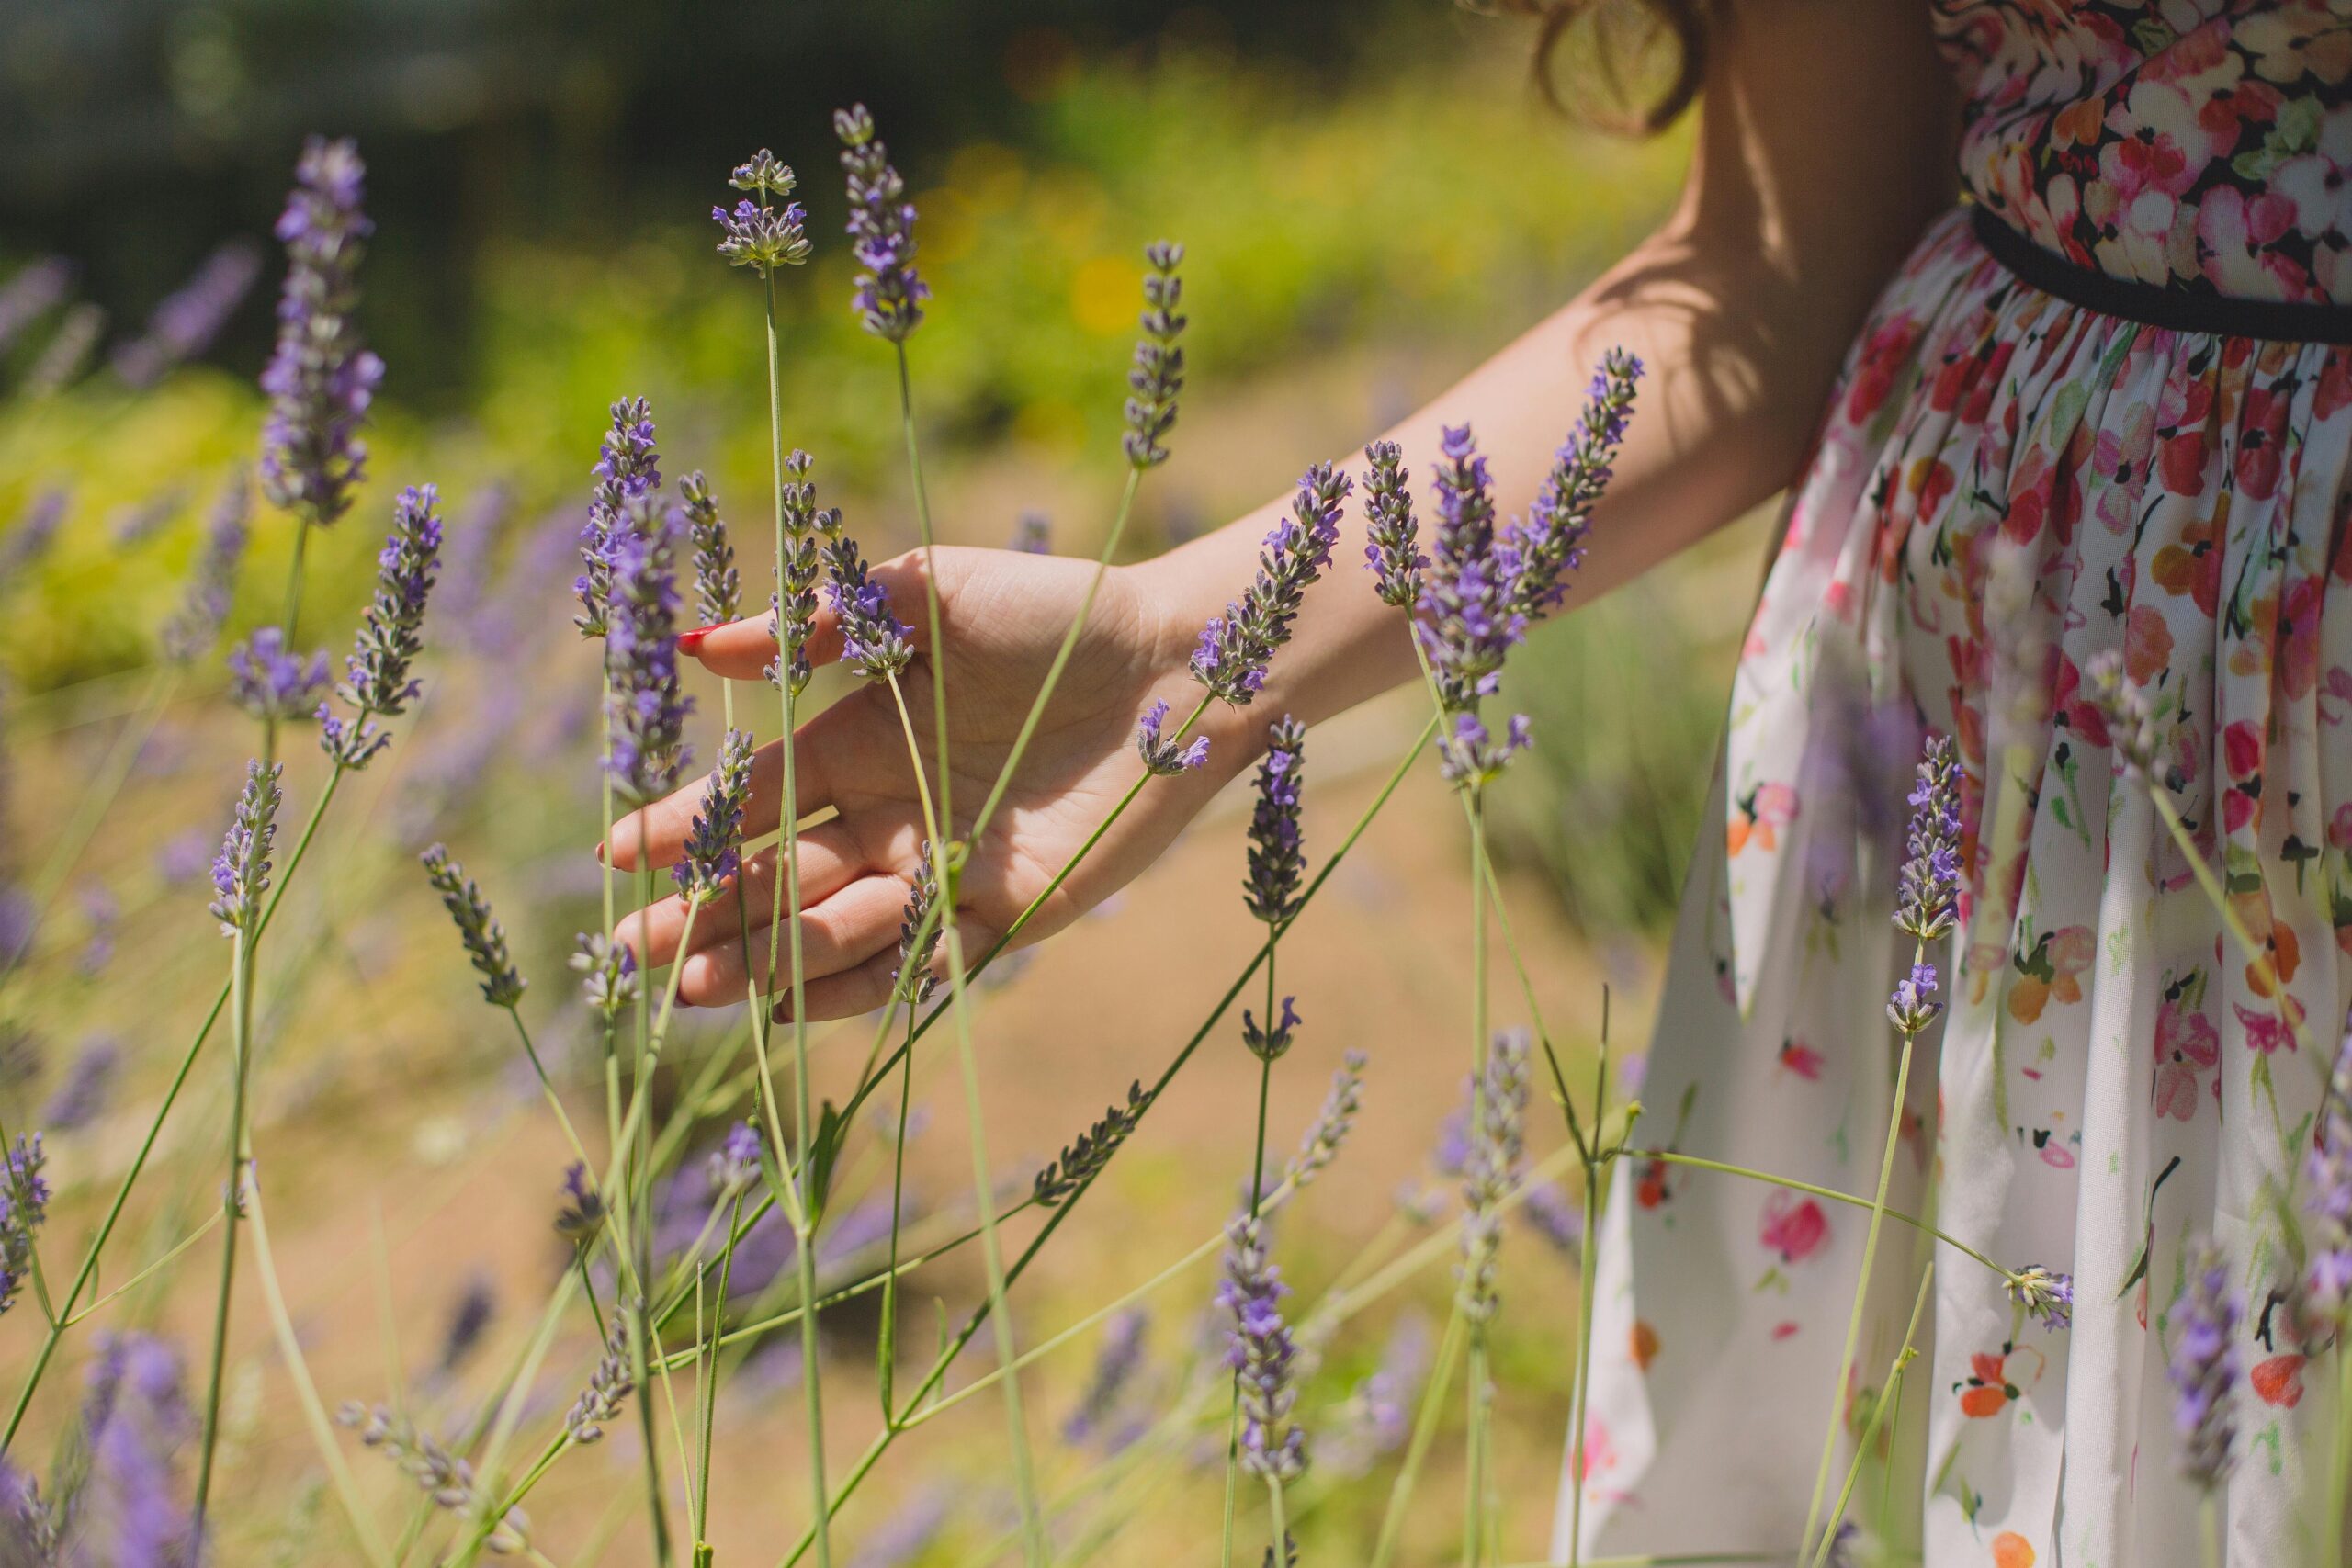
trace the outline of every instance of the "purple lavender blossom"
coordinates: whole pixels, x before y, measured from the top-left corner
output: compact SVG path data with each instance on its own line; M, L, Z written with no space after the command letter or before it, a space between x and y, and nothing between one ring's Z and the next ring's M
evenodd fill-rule
M191 828L175 835L157 850L155 863L157 874L167 887L177 887L194 880L209 869L211 853L209 840L201 829ZM6 952L5 943L0 943L0 952Z
M462 866L449 858L444 846L436 842L419 857L430 882L458 928L473 969L481 976L483 999L493 1007L511 1008L517 1006L527 984L514 965L505 933L474 880L465 874Z
M269 886L272 846L276 830L276 816L282 800L279 783L284 764L276 762L265 770L259 761L252 761L221 849L212 863L211 875L217 897L209 908L225 936L253 936L257 929L263 897Z
M608 1023L637 998L641 981L634 951L602 933L579 933L576 949L567 965L582 976L582 993L590 1008Z
M1052 555L1050 521L1045 513L1029 509L1019 515L1010 547L1022 553L1041 556Z
M669 530L648 496L628 502L611 546L612 595L606 635L609 732L606 770L623 798L641 807L670 793L691 756L684 741L684 724L694 705L680 692L676 644L677 596Z
M478 1271L468 1278L452 1306L448 1322L445 1326L436 1360L437 1371L445 1377L457 1371L478 1348L488 1327L496 1314L496 1292L490 1275Z
M1497 743L1485 723L1472 711L1454 714L1453 728L1440 741L1440 775L1453 784L1484 784L1498 778L1513 755L1532 743L1531 721L1523 715L1515 715L1509 720L1503 739Z
M314 650L307 660L287 649L283 630L273 626L257 628L245 642L232 648L226 660L231 678L230 697L234 705L250 716L266 722L293 722L314 715L320 694L331 682L326 653Z
M1432 542L1433 556L1424 572L1414 630L1433 673L1442 705L1448 714L1474 714L1481 699L1496 692L1506 654L1524 635L1527 618L1512 607L1517 564L1515 549L1498 549L1491 478L1486 458L1478 453L1469 425L1441 430L1441 464L1432 480L1439 517Z
M4 353L26 328L62 301L72 285L74 270L73 264L60 256L45 256L26 264L11 275L5 285L0 285L0 353Z
M1501 1203L1518 1183L1524 1149L1523 1122L1528 1093L1528 1039L1522 1032L1498 1032L1489 1048L1464 1179L1463 1260L1458 1270L1459 1298L1464 1314L1475 1325L1491 1322L1499 1307L1495 1269L1501 1241Z
M2346 1307L2352 1304L2352 1032L2347 1032L2335 1060L2312 1147L2305 1163L2308 1265L2301 1291L2302 1309L2335 1325L2340 1334L2352 1314Z
M1063 1423L1061 1434L1065 1442L1080 1447L1095 1442L1125 1398L1143 1363L1149 1314L1140 1307L1125 1309L1113 1315L1105 1324L1093 1368L1079 1404Z
M1526 519L1505 529L1506 543L1517 564L1511 592L1513 610L1532 621L1558 605L1565 594L1564 575L1580 567L1592 509L1612 476L1612 459L1624 436L1634 398L1634 384L1645 373L1640 359L1622 349L1611 348L1594 375L1578 426L1558 451Z
M911 629L895 616L887 590L873 578L854 539L838 531L838 513L827 514L835 520L823 551L828 568L827 593L843 637L842 663L865 679L886 679L904 670L912 658Z
M44 1221L51 1191L42 1173L46 1162L41 1134L19 1135L6 1154L5 1179L0 1179L0 1314L6 1313L33 1270L37 1235Z
M2197 1487L2209 1492L2218 1485L2234 1465L2235 1386L2239 1370L2234 1337L2242 1314L2238 1300L2230 1286L2230 1262L2210 1237L2193 1247L2185 1263L2188 1283L2178 1308L2182 1321L2168 1369L2176 1392L2175 1427L2182 1440L2181 1471Z
M64 1523L56 1506L41 1496L37 1481L17 1470L4 1457L0 1457L0 1561L15 1568L43 1568L62 1562L61 1539Z
M1350 1477L1363 1477L1379 1459L1400 1449L1409 1431L1414 1407L1432 1359L1433 1342L1429 1319L1416 1311L1400 1317L1389 1336L1377 1366L1334 1412L1330 1428L1317 1442L1317 1463L1324 1471Z
M902 344L923 319L922 302L931 292L913 268L915 208L905 199L905 186L897 170L888 162L886 145L876 138L873 118L862 103L834 115L834 129L844 148L840 159L845 173L850 214L847 226L859 272L853 305L866 332L887 341Z
M493 577L492 565L496 547L515 508L515 491L511 481L499 478L481 485L462 513L449 521L442 556L443 578L437 589L438 621L469 647L481 647L481 629L477 623Z
M1285 644L1305 592L1329 563L1338 537L1341 506L1353 483L1348 476L1324 462L1305 474L1293 502L1293 516L1280 521L1267 536L1257 575L1240 602L1227 604L1226 615L1210 618L1189 665L1195 679L1232 706L1247 705L1261 688L1272 656Z
M356 272L372 223L360 210L366 169L352 141L313 138L307 143L297 167L297 184L275 229L290 263L279 304L277 345L260 382L272 403L264 432L260 473L263 491L273 503L322 526L343 516L364 473L368 451L358 434L384 369L379 358L364 349L350 316L357 299Z
M690 904L707 901L718 896L740 868L744 811L751 784L753 740L750 732L729 728L721 741L719 763L707 780L706 790L684 842L683 859L673 870L673 879Z
M759 1134L751 1121L732 1123L717 1149L709 1156L706 1168L707 1183L713 1201L726 1201L748 1190L761 1178L762 1148Z
M1170 708L1166 700L1156 700L1137 722L1136 747L1148 774L1167 777L1202 766L1208 756L1210 741L1206 736L1196 737L1188 743L1176 739L1163 739L1163 728Z
M107 322L107 313L95 303L81 302L68 308L51 339L27 371L20 384L20 394L27 401L39 402L54 395L80 378L89 363Z
M1383 440L1365 446L1364 455L1370 467L1365 491L1367 528L1366 565L1374 572L1378 597L1392 606L1409 609L1419 602L1422 591L1421 572L1430 563L1419 547L1419 533L1407 484L1410 472L1403 464L1398 443Z
M805 263L811 252L811 243L805 231L806 211L796 202L775 208L763 200L741 199L732 209L714 205L710 215L722 230L716 250L733 266L748 266L764 279L779 266ZM788 169L783 169L784 192L792 188L793 176Z
M1296 998L1286 996L1281 999L1278 1017L1270 1020L1269 1024L1261 1028L1250 1009L1243 1010L1243 1039L1246 1048L1262 1062L1271 1063L1286 1055L1294 1042L1295 1030L1303 1021L1294 1006Z
M586 1245L601 1232L608 1213L605 1203L589 1178L584 1164L576 1161L567 1166L560 1190L563 1199L553 1224L558 1234L576 1245Z
M1926 1029L1941 1010L1942 1004L1932 998L1938 986L1938 972L1933 964L1921 963L1913 965L1905 978L1896 984L1887 1006L1887 1014L1894 1026L1906 1037L1915 1037Z
M67 511L69 495L63 489L53 488L40 492L5 536L0 535L0 581L14 582L41 560L52 547Z
M145 335L117 348L110 358L117 376L135 389L152 386L173 367L204 352L247 295L260 272L260 249L242 237L223 243L209 254L182 287L161 301L151 316Z
M1908 801L1912 808L1905 861L1901 869L1895 925L1920 942L1934 942L1951 930L1955 919L1960 871L1959 841L1962 826L1959 794L1960 764L1951 738L1939 735L1928 739Z
M64 1075L39 1117L51 1132L76 1131L93 1122L105 1108L107 1098L122 1062L122 1046L114 1036L99 1034L86 1038L66 1067Z
M372 716L399 716L422 688L409 671L423 649L421 627L436 575L443 526L437 513L437 489L430 484L402 490L395 503L393 526L379 555L377 585L336 695L357 711L347 726L322 703L318 707L322 750L343 768L365 767L390 740L372 723Z
M1530 1186L1519 1210L1523 1220L1562 1257L1575 1263L1582 1258L1586 1237L1583 1212L1557 1182L1547 1181Z
M579 535L580 554L585 570L574 581L574 591L583 609L574 622L585 637L606 636L612 589L612 550L628 526L623 514L628 503L652 494L661 485L655 428L646 399L636 398L618 400L610 409L611 427L601 443L588 518Z
M241 466L224 483L185 588L182 604L163 627L159 637L166 658L176 663L188 664L212 648L232 607L237 572L247 544L252 490L248 473Z
M628 1395L635 1390L628 1330L630 1315L643 1313L641 1302L626 1308L616 1302L609 1314L605 1350L592 1372L590 1381L564 1418L567 1436L574 1444L589 1445L600 1440L605 1425L616 1418Z
M1273 927L1284 924L1297 912L1306 863L1300 821L1304 765L1304 727L1286 715L1268 728L1268 749L1257 771L1255 802L1248 833L1248 874L1245 883L1245 904L1255 918Z
M940 891L933 843L926 840L920 845L907 904L903 908L897 964L892 976L892 996L910 1008L929 999L939 980L933 964L943 935L943 921L931 917Z
M1297 1348L1278 1305L1287 1291L1263 1244L1261 1221L1243 1215L1228 1225L1225 1274L1214 1298L1232 1317L1227 1359L1237 1376L1243 1421L1239 1462L1247 1472L1287 1483L1304 1474L1307 1461L1305 1431L1290 1419L1297 1393L1291 1382Z
M839 511L818 512L815 485L809 476L814 462L807 452L796 448L785 460L784 470L788 477L781 487L779 502L786 540L780 564L781 597L771 595L770 633L778 644L778 657L765 671L771 684L781 685L788 674L791 691L796 695L806 689L814 673L806 648L813 635L818 604L817 589L820 575L819 533L830 536L839 531Z
M2006 1287L2010 1297L2049 1332L2057 1332L2069 1327L2074 1299L2074 1277L2036 1264L2021 1269L2008 1280Z
M185 484L172 484L141 501L117 510L108 519L108 532L117 548L128 549L140 545L162 532L185 511L191 493Z
M174 1457L196 1426L183 1391L178 1359L162 1341L136 1333L100 1336L88 1378L83 1421L89 1471L74 1513L87 1527L78 1531L78 1544L89 1562L157 1568L196 1561L193 1512L180 1502L182 1488Z
M697 470L680 479L679 488L687 533L693 543L696 607L702 626L730 623L741 615L741 581L728 529L703 473Z
M1351 1130L1362 1105L1363 1076L1369 1058L1362 1050L1346 1051L1341 1067L1334 1072L1329 1090L1297 1149L1284 1168L1284 1181L1295 1190L1308 1184L1336 1159Z
M1124 405L1127 432L1122 443L1130 466L1138 471L1162 464L1170 454L1161 443L1174 423L1184 376L1184 355L1179 340L1188 320L1181 313L1182 280L1177 270L1184 257L1182 245L1162 240L1146 247L1148 269L1143 287L1146 303L1140 321L1143 336L1137 344L1129 376L1130 395Z

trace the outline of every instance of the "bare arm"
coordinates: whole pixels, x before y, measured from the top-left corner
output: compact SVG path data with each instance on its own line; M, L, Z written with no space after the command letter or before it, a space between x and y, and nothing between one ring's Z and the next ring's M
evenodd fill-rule
M1793 478L1847 345L1874 297L1951 192L1951 91L1933 51L1923 8L1909 0L1770 0L1727 12L1708 78L1697 148L1679 203L1659 229L1589 288L1388 433L1404 447L1422 515L1440 424L1471 423L1492 463L1502 513L1523 512L1581 404L1592 367L1611 344L1637 352L1650 370L1577 585L1579 597L1597 597L1740 515ZM1293 645L1275 661L1265 694L1246 713L1218 709L1209 724L1235 733L1228 757L1251 755L1269 713L1319 720L1415 674L1402 617L1378 601L1363 569L1363 512L1351 507L1331 578L1307 596ZM1250 577L1259 542L1287 503L1286 497L1136 570L1140 598L1163 609L1168 657L1182 657L1203 623Z

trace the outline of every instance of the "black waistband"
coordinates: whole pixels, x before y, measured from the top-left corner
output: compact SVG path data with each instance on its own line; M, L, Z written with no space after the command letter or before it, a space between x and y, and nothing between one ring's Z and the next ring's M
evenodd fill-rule
M2352 305L2256 300L2191 292L2118 278L2076 265L2022 236L1981 204L1973 212L1973 231L1987 252L2018 280L2053 297L2100 313L2178 331L2289 342L2352 344Z

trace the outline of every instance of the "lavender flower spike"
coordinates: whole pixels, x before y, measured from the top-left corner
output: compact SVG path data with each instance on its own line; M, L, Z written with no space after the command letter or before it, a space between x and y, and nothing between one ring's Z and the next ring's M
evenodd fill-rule
M829 571L827 592L843 637L843 663L866 679L885 679L904 670L912 658L911 629L894 616L887 590L873 578L854 539L839 531L838 513L831 513L824 553Z
M677 596L669 531L649 496L637 496L627 502L609 551L613 587L605 646L610 734L605 767L620 794L633 805L646 805L672 791L691 753L684 743L684 723L693 705L680 691L676 645Z
M1182 245L1162 240L1147 247L1148 272L1143 285L1147 307L1141 316L1142 339L1136 346L1125 410L1127 432L1122 444L1131 467L1140 471L1162 464L1169 455L1161 442L1175 423L1184 373L1184 356L1179 339L1188 321L1180 311L1182 280L1177 270L1183 258Z
M2102 718L2109 732L2110 747L2129 776L2151 780L2159 779L2159 755L2171 727L2159 716L2158 702L2130 680L2122 650L2112 648L2094 657L2084 670L2086 697Z
M1421 571L1430 562L1419 551L1418 528L1407 483L1410 471L1403 465L1398 443L1382 440L1365 446L1364 455L1370 467L1365 501L1367 529L1366 565L1374 572L1378 597L1392 606L1409 609L1419 602L1422 592Z
M349 725L333 716L323 702L318 709L323 750L343 767L363 767L390 742L370 721L371 716L398 716L419 693L421 684L409 674L423 648L421 631L427 602L435 582L443 535L436 488L429 484L402 491L395 503L393 526L380 553L376 591L346 666L347 678L335 694L357 712Z
M729 729L722 739L719 763L709 777L697 815L694 818L684 846L684 858L673 870L673 877L690 904L717 897L740 868L743 818L751 783L753 740L749 731Z
M1170 776L1203 766L1208 754L1210 742L1206 736L1195 737L1190 743L1163 739L1163 728L1170 708L1166 700L1156 700L1138 720L1136 746L1148 773L1157 776Z
M1939 735L1928 739L1909 800L1912 810L1907 837L1905 860L1901 869L1895 925L1920 942L1933 942L1951 931L1955 920L1960 873L1960 764L1951 738Z
M897 999L911 1007L929 999L939 980L932 965L943 934L943 921L928 919L940 893L933 845L926 840L919 848L915 873L910 886L909 898L903 909L898 964L892 977L892 993Z
M905 184L888 161L886 145L876 138L873 118L862 103L834 115L834 129L844 148L840 159L845 173L853 253L860 268L853 306L868 333L901 344L922 321L922 302L931 292L913 269L915 208L905 199Z
M1511 609L1532 621L1556 607L1565 594L1564 574L1580 567L1591 511L1611 477L1614 454L1623 439L1634 399L1634 383L1645 373L1639 358L1622 349L1611 348L1593 376L1588 402L1576 431L1560 449L1525 520L1508 528L1506 543L1516 556L1516 571L1511 585Z
M1050 519L1043 512L1029 510L1020 513L1010 547L1022 553L1042 556L1053 554Z
M582 991L589 1007L608 1022L637 998L640 979L633 950L602 933L581 933L577 939L577 950L568 961L569 967L583 976Z
M253 935L257 928L263 897L268 890L277 813L282 800L279 783L284 764L276 762L265 770L259 761L249 761L247 777L211 873L217 897L209 908L225 936Z
M242 468L226 481L210 516L196 563L191 570L181 606L163 626L160 639L165 657L175 663L188 664L211 648L231 610L237 570L247 543L252 484Z
M2352 1029L2340 1043L2321 1109L2319 1125L2305 1164L2308 1265L2301 1291L2303 1310L2335 1327L2339 1335L2352 1316Z
M1907 1038L1921 1033L1940 1011L1942 1004L1932 998L1938 986L1938 973L1933 964L1914 964L1906 977L1895 986L1887 1007L1888 1017L1895 1028Z
M1304 728L1287 714L1269 728L1267 751L1261 762L1256 778L1256 798L1248 832L1248 874L1245 884L1245 902L1253 917L1270 925L1283 925L1296 912L1306 863L1300 821L1304 765L1303 751Z
M577 1245L591 1241L602 1229L608 1213L605 1201L594 1186L582 1163L575 1161L567 1166L561 1189L564 1201L554 1220L554 1229L560 1235Z
M1502 1032L1494 1036L1485 1071L1485 1081L1464 1176L1464 1214L1462 1235L1463 1260L1458 1272L1461 1303L1465 1316L1474 1324L1490 1323L1499 1306L1494 1274L1501 1239L1501 1202L1518 1183L1523 1153L1523 1117L1528 1096L1528 1039L1522 1032Z
M732 623L741 614L741 584L727 525L720 516L705 476L697 470L682 479L679 485L684 514L694 549L696 609L703 626Z
M584 571L573 584L583 611L574 619L583 637L595 637L606 635L612 578L611 550L624 526L622 513L628 502L654 493L662 485L654 425L646 399L619 400L610 409L611 427L601 443L587 520L579 537Z
M734 170L729 185L756 194L757 199L741 199L732 210L715 205L710 215L720 226L723 235L716 249L731 265L750 267L765 279L779 266L805 263L812 249L805 230L806 212L797 202L773 207L770 198L786 197L797 183L794 172L763 148Z
M465 875L462 866L451 860L443 845L434 844L420 856L429 880L457 926L474 969L482 976L481 989L485 1000L494 1007L512 1008L518 1005L526 985L514 964L503 931L474 880Z
M617 1302L610 1314L605 1352L593 1371L590 1382L565 1417L566 1433L573 1443L583 1445L595 1443L604 1434L604 1426L616 1417L634 1387L630 1352L628 1322L631 1312L641 1311L641 1304L625 1308Z
M183 1391L179 1360L164 1343L141 1334L101 1335L89 1372L82 1420L88 1468L75 1501L74 1561L128 1565L175 1564L198 1561L190 1510L180 1502L183 1485L175 1471L175 1453L192 1434L193 1417Z
M808 477L814 462L807 452L796 449L784 461L786 479L779 494L787 542L780 564L781 601L772 595L770 632L778 644L779 655L766 671L770 683L779 685L788 677L795 695L806 689L814 673L806 649L813 634L820 574L819 514L814 483ZM823 513L828 534L838 526L838 512Z
M1441 431L1441 464L1432 479L1439 516L1433 538L1433 556L1424 572L1414 630L1431 668L1441 704L1448 714L1475 713L1480 699L1495 693L1507 652L1523 637L1527 617L1513 608L1515 560L1497 549L1496 515L1487 461L1478 454L1471 429L1466 425Z
M124 382L136 389L152 386L173 367L203 352L246 296L260 270L261 257L251 241L240 237L222 244L207 256L185 284L159 304L149 320L147 334L115 350L111 364Z
M357 301L356 272L372 224L360 209L366 169L352 141L311 139L297 166L297 183L275 231L288 250L289 267L279 303L277 348L260 380L272 403L264 432L260 473L264 491L273 502L321 526L342 517L364 472L368 450L357 435L383 371L381 360L363 347L350 315Z
M1042 1206L1055 1207L1080 1190L1106 1167L1110 1159L1133 1132L1155 1098L1137 1082L1132 1083L1124 1107L1114 1106L1035 1175L1033 1184L1033 1196Z
M449 1452L437 1439L418 1431L412 1421L381 1403L371 1406L350 1400L338 1408L335 1418L340 1425L357 1429L361 1442L395 1463L435 1506L471 1526L487 1509L471 1464ZM495 1556L513 1556L529 1551L530 1521L520 1506L510 1508L482 1540L482 1549Z
M40 1133L19 1136L6 1156L6 1180L0 1180L0 1314L8 1311L31 1271L37 1234L45 1220L51 1192L42 1173L46 1159Z
M2194 1485L2209 1491L2218 1485L2234 1465L2235 1384L2239 1371L2234 1335L2242 1312L2230 1285L2230 1266L2225 1255L2209 1239L2193 1247L2186 1262L2187 1288L2180 1307L2181 1325L2169 1369L2177 1395L2175 1424L2183 1444L2179 1468Z
M2073 1276L2033 1264L2010 1278L2006 1287L2012 1300L2052 1333L2069 1327L2075 1292Z
M1245 1009L1243 1014L1243 1036L1245 1046L1262 1062L1272 1063L1285 1055L1294 1043L1295 1032L1303 1021L1295 1007L1295 997L1283 997L1280 1004L1279 1015L1261 1029L1250 1010Z
M1229 1226L1224 1277L1215 1297L1233 1316L1227 1359L1237 1374L1243 1420L1239 1451L1243 1470L1286 1483L1304 1474L1307 1461L1305 1432L1290 1419L1297 1394L1291 1379L1297 1348L1278 1305L1287 1291L1264 1246L1259 1219L1238 1217Z
M761 1176L761 1141L755 1126L748 1121L732 1123L718 1148L709 1156L706 1168L708 1187L714 1201L724 1201L747 1191Z
M1295 1190L1309 1183L1336 1159L1351 1130L1362 1105L1363 1075L1369 1059L1363 1051L1351 1050L1344 1055L1342 1066L1333 1074L1331 1088L1296 1152L1284 1167L1284 1182Z
M1440 776L1459 786L1483 785L1499 777L1512 757L1532 743L1531 725L1525 715L1512 715L1500 742L1494 739L1487 726L1474 712L1456 713L1453 728L1439 739Z
M246 641L232 649L226 661L231 675L230 694L232 704L251 716L268 722L289 722L314 715L318 694L329 685L328 661L324 651L314 651L307 660L287 649L283 631L274 626L256 629Z
M1206 624L1189 666L1194 677L1213 694L1234 706L1247 705L1262 686L1272 655L1286 643L1306 589L1318 580L1337 542L1341 505L1353 485L1350 478L1325 462L1307 470L1293 501L1293 517L1283 519L1267 536L1257 575L1242 600Z

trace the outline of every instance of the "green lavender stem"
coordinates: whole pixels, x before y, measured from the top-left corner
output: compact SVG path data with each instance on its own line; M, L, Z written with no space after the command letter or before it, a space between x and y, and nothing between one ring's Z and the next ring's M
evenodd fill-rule
M227 1187L221 1199L224 1238L220 1276L217 1293L192 1521L194 1532L201 1538L216 1451L229 1315L232 1298L236 1258L240 1171L244 1152L246 1087L252 1047L252 961L250 935L241 930L233 938L232 973L233 1083L228 1145L229 1151Z
M1803 1548L1813 1551L1812 1568L1825 1568L1835 1543L1836 1530L1849 1502L1869 1450L1887 1418L1891 1403L1898 1392L1906 1369L1916 1357L1916 1335L1929 1295L1935 1268L1931 1261L1924 1270L1910 1319L1902 1343L1891 1365L1883 1396L1876 1402L1858 1443L1836 1504L1823 1527L1817 1547L1808 1538Z
M632 1345L639 1392L637 1403L641 1433L650 1524L656 1563L666 1568L673 1557L652 1406L650 1379L653 1359L649 1349L650 1324L642 1303L635 1314ZM640 970L637 1010L637 1062L633 1098L650 1102L654 1062L652 1010L650 978ZM640 1292L650 1273L651 1229L650 1150L640 1152L633 1189L637 1223L637 1275ZM650 911L653 902L653 874L646 819L640 809L638 862L639 909ZM671 995L674 998L677 971L683 964L673 964ZM615 1311L626 1310L617 1303Z
M1888 1212L1887 1199L1899 1142L1917 1031L1904 1028L1903 1038L1881 1165L1843 1348L1835 1370L1827 1427L1800 1551L1807 1548L1815 1539L1834 1464L1838 1438L1845 1424L1848 1375L1858 1351L1882 1222ZM1926 943L1915 941L1913 969L1924 963Z

